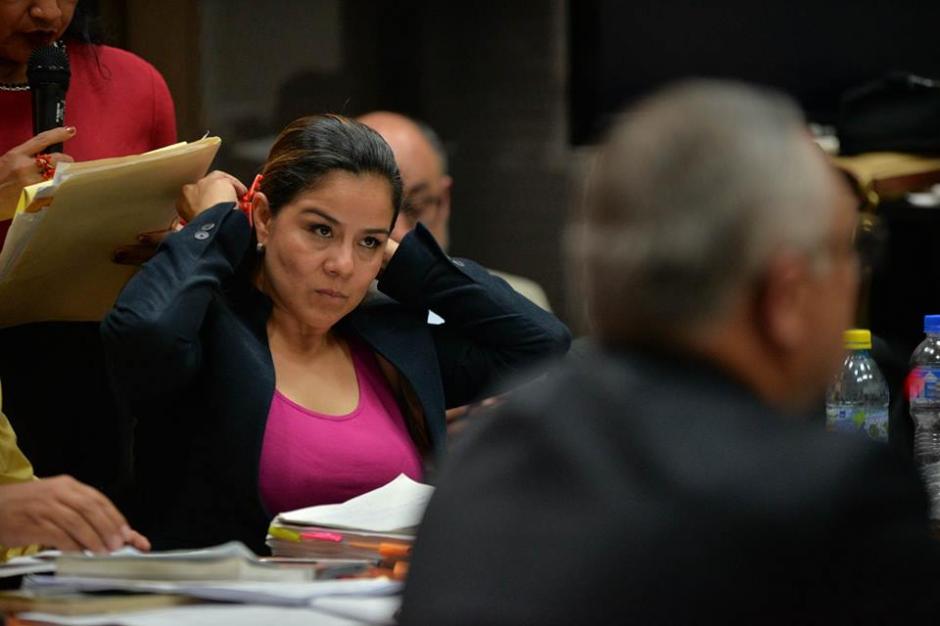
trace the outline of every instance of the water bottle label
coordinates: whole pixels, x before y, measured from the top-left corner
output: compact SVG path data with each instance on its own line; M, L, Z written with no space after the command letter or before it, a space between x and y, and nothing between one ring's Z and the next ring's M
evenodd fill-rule
M884 407L861 407L857 405L829 405L826 410L827 417L826 422L828 431L857 433L862 432L875 441L888 442L888 409Z
M907 383L908 391L908 396L911 402L924 401L940 401L940 368L924 366L917 366L911 370Z

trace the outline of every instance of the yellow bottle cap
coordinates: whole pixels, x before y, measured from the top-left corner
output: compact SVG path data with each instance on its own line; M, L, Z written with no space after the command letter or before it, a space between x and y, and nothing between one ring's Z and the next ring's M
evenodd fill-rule
M872 346L871 335L870 330L864 329L850 329L843 332L844 348L851 350L857 350L861 349L870 350Z

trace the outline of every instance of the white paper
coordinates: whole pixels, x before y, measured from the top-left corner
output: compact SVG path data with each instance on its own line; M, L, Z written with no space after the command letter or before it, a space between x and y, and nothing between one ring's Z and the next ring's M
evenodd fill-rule
M50 573L55 572L56 568L55 563L32 556L22 556L13 558L1 564L0 565L0 578L4 578L37 573Z
M193 550L177 550L146 553L127 547L107 555L85 554L66 554L57 559L57 570L61 575L72 577L139 580L188 581L217 581L221 580L301 582L311 580L314 576L313 569L285 568L272 563L261 562L253 552L239 542L230 542L215 547Z
M262 624L274 626L356 626L364 622L336 616L307 608L291 608L267 606L219 605L202 605L150 610L128 613L117 613L83 616L67 616L30 612L18 614L19 619L66 626L166 626L170 623L174 626L255 626Z
M433 492L433 487L414 481L405 475L401 474L391 482L380 488L351 499L341 504L323 505L305 508L279 514L278 521L289 524L332 527L347 529L357 529L380 533L411 532L418 526L428 502Z
M315 581L299 583L222 581L216 582L182 582L131 580L52 576L33 576L25 580L24 588L45 587L55 587L81 591L105 591L112 590L178 594L208 600L287 606L307 606L316 598L334 595L358 595L365 596L400 593L403 583L385 578Z
M210 560L217 560L227 558L240 558L250 561L258 561L257 556L241 542L234 541L212 547L196 549L143 552L128 545L106 555L101 555L85 552L85 557L101 560L134 560L138 559L151 560L165 560L198 562ZM75 555L67 555L74 558Z
M317 609L327 613L341 617L357 620L370 624L391 626L396 624L396 615L402 600L400 594L391 596L363 597L336 596L319 598L313 601L312 606Z

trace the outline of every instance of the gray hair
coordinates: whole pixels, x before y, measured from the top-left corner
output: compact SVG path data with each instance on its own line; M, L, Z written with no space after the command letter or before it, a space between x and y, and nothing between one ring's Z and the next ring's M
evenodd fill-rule
M811 253L820 249L831 221L828 174L808 138L800 110L789 98L777 93L735 83L715 81L691 81L673 85L636 104L617 121L601 149L588 182L584 207L566 232L566 249L597 332L603 339L653 339L674 334L683 327L709 321L719 315L735 293L760 274L776 251L783 249Z

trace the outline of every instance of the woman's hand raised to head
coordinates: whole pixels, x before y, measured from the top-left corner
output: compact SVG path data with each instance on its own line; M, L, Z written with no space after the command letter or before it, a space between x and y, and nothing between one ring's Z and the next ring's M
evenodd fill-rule
M184 185L177 201L177 211L181 219L187 222L192 221L202 212L220 203L227 202L237 202L238 198L247 193L247 187L233 176L225 172L217 170L210 173L195 183Z
M230 174L217 170L210 173L195 183L184 185L176 204L178 216L183 222L190 222L202 212L220 203L237 201L239 197L247 193L247 187ZM157 248L162 241L174 228L169 230L148 232L139 234L137 244L118 247L112 254L112 261L119 264L139 265L150 259L156 252Z
M6 208L16 203L23 188L43 180L41 167L36 160L36 155L44 152L49 146L67 141L76 135L75 127L61 127L42 132L23 143L11 149L0 157L0 214ZM72 162L73 158L61 153L54 153L50 155L50 165L54 167L61 162Z

